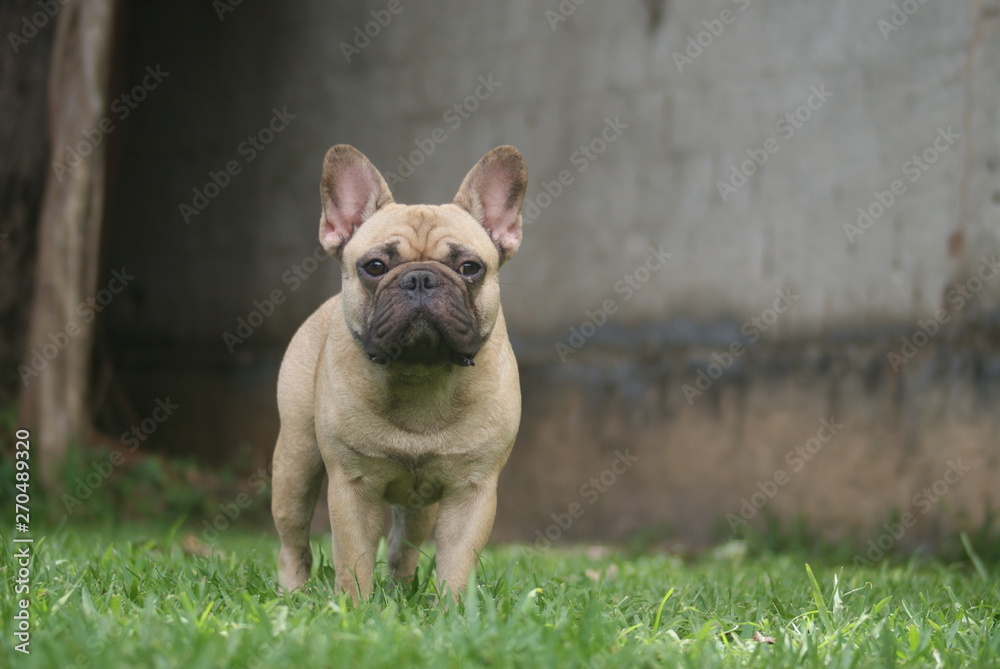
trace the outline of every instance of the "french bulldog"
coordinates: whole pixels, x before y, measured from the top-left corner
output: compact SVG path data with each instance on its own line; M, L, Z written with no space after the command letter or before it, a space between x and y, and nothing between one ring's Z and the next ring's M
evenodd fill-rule
M519 374L501 310L498 269L516 254L522 238L521 208L527 181L525 161L516 148L501 145L488 153L468 172L451 204L403 205L395 202L382 175L361 152L346 144L328 150L322 170L319 238L327 253L341 262L342 289L307 319L291 340L279 371L277 394L281 428L274 451L272 513L280 539L279 582L289 592L309 579L312 561L308 532L324 470L328 477L328 500L336 589L357 600L372 594L376 552L383 526L385 504L390 505L392 522L386 547L389 577L405 583L414 576L421 545L435 526L437 579L453 596L462 591L491 532L495 514L498 477L509 456L520 423Z

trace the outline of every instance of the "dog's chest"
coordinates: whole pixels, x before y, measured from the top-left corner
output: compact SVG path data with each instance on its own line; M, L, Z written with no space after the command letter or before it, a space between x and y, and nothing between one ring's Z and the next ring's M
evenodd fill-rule
M495 450L488 447L496 438L460 420L442 431L429 434L408 433L385 421L359 420L360 412L330 412L317 415L318 445L327 462L337 462L349 481L390 504L418 508L422 508L440 501L450 489L488 478L495 469Z
M462 461L466 458L441 455L432 455L417 457L401 454L391 455L369 459L366 467L368 483L381 489L382 500L391 504L404 506L416 509L425 507L440 501L447 487L458 480L465 478L468 472Z
M387 482L384 493L384 500L390 504L406 506L412 508L422 508L438 502L441 498L444 490L446 477L440 466L429 465L408 467L402 466L395 468L394 476Z

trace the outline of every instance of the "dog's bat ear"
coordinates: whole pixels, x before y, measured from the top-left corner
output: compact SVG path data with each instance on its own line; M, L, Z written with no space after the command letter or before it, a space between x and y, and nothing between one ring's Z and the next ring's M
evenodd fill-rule
M319 238L326 252L339 260L344 246L356 229L384 205L393 202L393 198L383 177L367 158L352 146L341 144L329 149L324 160L320 189L323 208L320 223Z
M527 171L525 161L517 149L511 146L500 146L490 151L472 168L463 181L453 201L472 215L490 235L499 250L501 263L511 258L518 250L522 236L522 224L521 209L527 183Z

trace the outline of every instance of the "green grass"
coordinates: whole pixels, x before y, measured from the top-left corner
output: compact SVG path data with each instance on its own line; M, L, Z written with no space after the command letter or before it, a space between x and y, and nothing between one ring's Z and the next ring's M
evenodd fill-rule
M820 565L790 554L747 556L737 549L687 562L665 555L626 556L614 553L591 557L584 550L537 552L521 546L490 548L480 563L478 584L459 605L446 606L435 598L430 557L425 557L413 586L392 590L380 579L374 599L357 605L333 593L327 538L315 541L314 577L304 590L283 599L274 589L277 540L266 532L225 531L212 555L193 553L182 532L150 529L89 530L61 528L38 540L31 578L31 655L14 652L10 625L15 611L9 534L0 546L0 626L4 630L0 666L53 668L176 667L433 667L765 667L1000 666L1000 594L991 568L926 561L868 567ZM750 640L756 630L775 639L774 646Z

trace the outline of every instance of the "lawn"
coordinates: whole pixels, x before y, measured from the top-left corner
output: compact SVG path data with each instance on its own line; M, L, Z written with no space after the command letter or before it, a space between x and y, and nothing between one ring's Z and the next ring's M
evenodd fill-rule
M460 604L446 606L435 597L430 554L424 558L414 585L391 590L380 580L374 599L356 606L343 596L333 595L327 539L314 542L318 566L305 590L282 598L274 589L277 540L272 534L231 529L220 536L212 553L181 530L143 528L109 530L64 528L37 535L31 569L30 656L14 651L12 624L16 609L14 547L8 534L0 547L0 626L4 629L0 666L57 668L172 667L455 667L765 667L1000 666L1000 600L994 572L988 567L915 560L903 565L836 566L790 554L747 555L738 544L689 562L664 554L628 555L602 549L535 550L522 546L490 547L480 562L478 583Z

